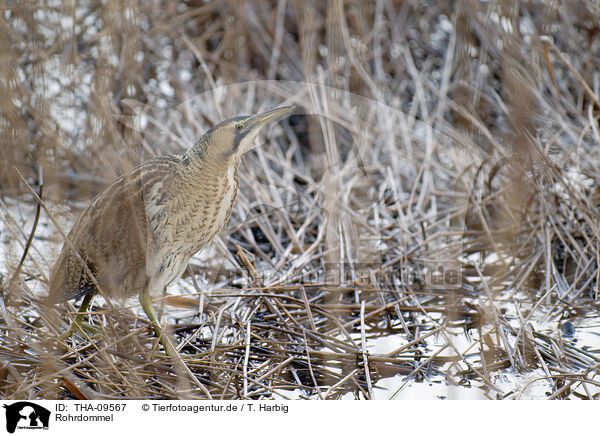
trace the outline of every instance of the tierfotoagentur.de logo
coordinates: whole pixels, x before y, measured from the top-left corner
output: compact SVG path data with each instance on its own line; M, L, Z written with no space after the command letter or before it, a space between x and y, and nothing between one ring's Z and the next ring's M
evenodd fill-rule
M21 401L12 404L4 405L6 420L6 429L10 434L14 433L16 429L25 429L29 430L36 429L48 429L50 416L51 412L45 408L32 402Z

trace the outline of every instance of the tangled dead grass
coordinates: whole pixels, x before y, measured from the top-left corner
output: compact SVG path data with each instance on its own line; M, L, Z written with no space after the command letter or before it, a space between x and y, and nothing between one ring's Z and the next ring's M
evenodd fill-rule
M590 2L431 1L315 2L156 2L155 7L90 0L76 4L38 7L29 2L6 8L0 18L1 88L0 234L5 262L0 297L0 391L3 398L338 398L350 393L362 398L381 398L381 381L395 377L384 398L398 397L415 382L426 380L450 386L471 386L490 398L520 398L536 383L547 398L599 398L600 347L597 342L599 267L599 27L600 10ZM88 319L102 333L92 338L83 333L63 343L56 338L70 317L40 305L48 273L70 224L85 204L111 180L152 155L181 152L208 127L227 116L252 112L284 102L299 105L298 113L274 129L266 144L247 155L240 170L240 195L227 233L204 254L194 258L182 280L170 286L169 295L156 300L179 348L183 365L164 358L139 309L124 304L111 311L98 297ZM502 380L511 375L530 376L523 384L508 385Z

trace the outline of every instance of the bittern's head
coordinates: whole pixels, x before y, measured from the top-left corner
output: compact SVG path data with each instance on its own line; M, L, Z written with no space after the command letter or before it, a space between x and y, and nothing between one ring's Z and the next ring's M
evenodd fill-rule
M250 149L261 128L271 121L279 118L285 114L293 110L296 106L284 106L258 114L247 116L240 116L221 122L208 131L199 142L210 155L217 156L221 159L229 161L240 159L242 155Z

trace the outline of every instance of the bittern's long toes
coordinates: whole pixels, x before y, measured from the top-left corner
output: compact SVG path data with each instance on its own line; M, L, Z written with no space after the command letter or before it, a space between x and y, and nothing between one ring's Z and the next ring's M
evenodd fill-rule
M64 341L70 337L77 332L81 332L85 331L85 332L89 333L88 336L97 337L102 334L101 330L85 322L76 320L71 323L71 325L68 330L59 336L59 341Z

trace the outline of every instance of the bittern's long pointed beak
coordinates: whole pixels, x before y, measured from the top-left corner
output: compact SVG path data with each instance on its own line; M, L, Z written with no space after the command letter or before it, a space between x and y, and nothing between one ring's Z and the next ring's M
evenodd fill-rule
M279 118L295 109L296 105L290 105L277 108L252 116L246 128L249 132L258 130L269 122Z

